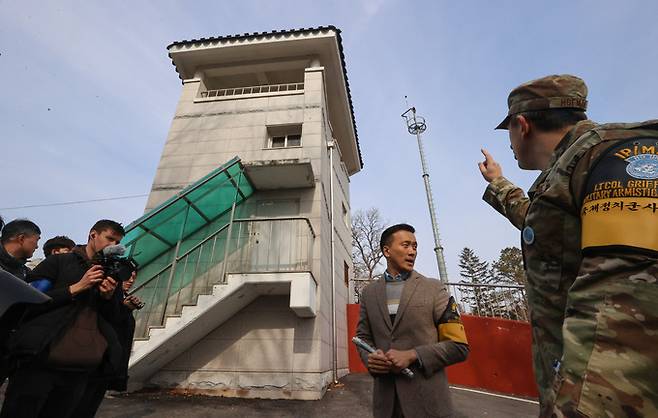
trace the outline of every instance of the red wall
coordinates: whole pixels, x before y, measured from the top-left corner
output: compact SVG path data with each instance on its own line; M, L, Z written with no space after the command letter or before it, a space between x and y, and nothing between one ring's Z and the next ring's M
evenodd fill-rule
M532 397L538 397L532 369L531 350L531 331L528 323L503 319L461 315L465 327L470 348L470 353L467 361L447 368L448 381L453 384L514 395ZM349 344L349 366L351 372L367 372L366 368L361 362L356 349L350 340L355 334L359 316L359 305L347 305Z
M360 304L347 304L347 314L348 322L347 326L348 334L348 353L349 369L351 373L367 373L367 368L363 365L355 345L353 344L351 340L356 334L356 330L358 323L360 308Z

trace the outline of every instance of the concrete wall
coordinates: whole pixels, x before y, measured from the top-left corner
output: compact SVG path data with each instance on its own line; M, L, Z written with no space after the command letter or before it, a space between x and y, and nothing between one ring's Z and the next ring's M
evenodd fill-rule
M267 135L267 126L278 124L301 124L312 117L305 114L312 113L313 107L305 107L305 94L290 95L193 103L199 86L199 82L184 83L183 91L156 173L146 208L147 211L161 203L187 185L197 180L237 155L245 161L303 158L319 159L320 134L310 134L303 139L303 147L287 149L266 149Z
M331 379L331 373L322 365L330 362L331 352L320 348L324 343L318 337L326 328L318 320L298 318L288 307L288 296L268 296L259 298L228 321L216 329L158 372L150 381L152 385L175 388L191 392L225 396L302 399L318 399Z
M304 93L290 95L194 103L201 81L185 82L181 97L153 184L146 210L156 206L182 188L237 155L246 161L300 158L310 159L315 176L315 186L311 188L257 192L238 210L237 217L248 217L256 214L257 203L262 200L299 200L299 216L309 218L316 234L313 249L312 273L318 283L318 315L314 318L300 319L289 309L286 297L261 297L233 318L217 328L151 378L150 385L229 396L310 399L320 398L332 378L331 244L330 207L330 164L326 144L332 137L325 105L323 68L306 69ZM344 283L344 262L352 272L349 220L342 215L344 206L349 214L349 180L338 151L334 151L335 265L338 355L339 376L346 374L348 369L346 312L347 288ZM287 149L266 149L268 125L302 124L302 147Z

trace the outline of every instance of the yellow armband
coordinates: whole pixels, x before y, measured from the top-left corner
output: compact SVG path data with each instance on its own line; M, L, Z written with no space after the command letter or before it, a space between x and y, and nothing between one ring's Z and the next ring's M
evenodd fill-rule
M452 295L449 300L448 305L439 321L438 329L439 341L451 341L464 344L468 344L468 343L464 327L461 321L461 319L457 305Z

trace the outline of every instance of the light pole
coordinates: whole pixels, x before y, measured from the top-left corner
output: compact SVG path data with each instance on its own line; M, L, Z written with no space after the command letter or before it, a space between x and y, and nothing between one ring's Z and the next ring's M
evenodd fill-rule
M415 107L411 107L401 115L405 119L409 134L416 135L420 156L422 169L422 173L427 199L433 231L435 245L434 249L436 256L440 280L444 283L448 283L448 278L445 263L443 251L440 240L437 218L430 184L429 175L425 158L421 137L421 133L426 132L427 126L424 118L416 115L416 111Z

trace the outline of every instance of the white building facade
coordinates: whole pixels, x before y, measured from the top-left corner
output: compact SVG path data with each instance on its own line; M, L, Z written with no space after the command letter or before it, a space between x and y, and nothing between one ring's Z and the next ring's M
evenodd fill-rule
M138 276L137 291L149 306L141 314L129 370L133 387L148 386L225 396L300 399L320 399L333 379L348 373L346 307L348 300L347 279L352 273L349 189L349 177L361 170L362 166L339 29L333 26L175 42L168 47L169 55L184 85L150 193L144 218L131 227L171 244L172 259L157 274ZM162 237L145 226L152 217L186 201L191 207L183 222L190 223L190 214L200 214L199 226L216 222L200 206L212 207L214 198L195 204L191 187L231 160L239 175L228 176L231 184L246 182L248 193L236 186L235 196L242 196L232 209L218 216L224 224L217 234L198 235L188 247Z

